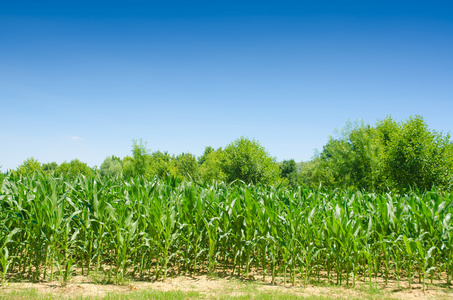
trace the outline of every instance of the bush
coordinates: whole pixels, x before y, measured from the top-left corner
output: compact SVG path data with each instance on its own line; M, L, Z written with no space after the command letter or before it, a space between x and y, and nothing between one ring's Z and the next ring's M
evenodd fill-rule
M242 137L225 147L224 154L222 161L222 167L227 181L241 180L247 183L251 183L274 184L280 182L280 171L275 158L271 157L264 147L260 145L257 141Z
M390 116L380 121L373 127L362 122L348 123L336 137L330 137L328 142L314 161L314 168L308 176L312 176L308 181L317 181L327 185L342 187L353 187L372 191L393 188L400 190L415 187L423 189L430 189L434 186L443 187L450 187L453 177L453 145L449 136L429 129L422 117L417 116L400 123L395 122Z

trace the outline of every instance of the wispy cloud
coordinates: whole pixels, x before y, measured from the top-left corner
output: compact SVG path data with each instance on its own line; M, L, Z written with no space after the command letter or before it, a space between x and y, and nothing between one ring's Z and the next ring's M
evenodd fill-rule
M71 136L71 139L74 140L82 140L82 138L77 136Z

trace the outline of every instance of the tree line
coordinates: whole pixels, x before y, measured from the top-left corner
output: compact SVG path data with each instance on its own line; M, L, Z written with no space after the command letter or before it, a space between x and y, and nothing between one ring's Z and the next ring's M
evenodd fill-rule
M123 158L112 156L107 157L99 167L90 168L87 164L76 159L59 165L55 162L43 164L33 158L28 158L13 172L25 175L38 171L46 172L58 176L93 176L97 174L101 176L144 176L148 178L170 176L180 181L193 180L204 182L221 181L232 182L238 180L246 183L295 187L302 185L310 186L347 187L372 191L399 190L411 188L428 189L434 187L448 189L452 187L453 177L453 143L449 134L431 130L421 116L415 116L399 123L390 117L377 121L374 126L361 122L349 122L329 138L322 151L317 151L310 161L297 163L294 159L278 162L258 141L242 137L222 148L206 147L203 154L198 157L190 153L175 155L159 151L152 152L142 140L133 140L131 155Z

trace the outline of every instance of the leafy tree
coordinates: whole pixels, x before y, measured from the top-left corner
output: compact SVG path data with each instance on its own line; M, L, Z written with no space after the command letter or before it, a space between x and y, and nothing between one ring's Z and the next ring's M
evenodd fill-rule
M32 157L31 157L27 159L17 168L16 172L17 172L23 175L28 175L38 171L43 171L43 168L41 163L36 159Z
M375 143L375 130L368 125L361 122L348 122L344 128L336 134L336 137L329 137L328 143L323 147L323 151L319 156L318 167L325 170L317 174L325 177L320 179L322 183L332 182L337 186L344 186L362 188L369 190L375 189L379 172L378 153L379 145Z
M320 159L319 155L310 161L305 162L301 162L299 166L300 167L299 178L299 182L307 186L316 187L322 184L326 186L334 186L334 180L332 172L327 168L325 168L325 162Z
M205 157L201 166L200 167L200 176L203 181L207 181L209 182L214 180L217 181L226 181L226 175L223 170L223 164L225 160L224 157L224 152L221 147L216 150L210 151L206 154L205 150Z
M167 152L156 151L151 154L150 160L151 174L153 176L158 176L162 178L163 178L171 174L175 173L174 168L175 168L172 163L173 157Z
M134 176L135 172L134 160L132 157L128 156L127 156L122 159L123 174L126 176L131 177L129 176Z
M179 155L174 159L175 164L176 176L180 178L190 178L194 179L198 178L199 174L199 165L194 155L193 155L189 153L183 153Z
M433 185L446 187L451 185L453 170L453 151L450 136L429 130L422 117L418 116L409 118L406 122L397 123L390 116L378 122L375 127L359 122L353 123L349 122L336 137L331 137L311 166L313 169L302 172L302 177L313 184L317 181L327 185L362 188L370 191L383 190L390 188L402 189L414 186L424 189L430 189Z
M46 163L42 165L42 169L47 173L53 175L55 174L55 170L57 169L58 165L56 162L49 162L51 163Z
M77 159L72 159L69 163L65 161L56 168L55 173L58 176L68 176L69 178L73 178L80 175L87 176L92 176L93 172L91 168L85 163Z
M435 186L450 186L453 178L453 148L450 136L429 129L424 119L420 116L411 117L405 122L400 123L398 127L390 132L388 136L384 155L385 171L390 181L390 184L399 188L407 188L414 185L423 189L429 189ZM392 120L389 118L381 122L380 127L385 127L386 124L391 124Z
M287 180L290 187L294 187L298 185L299 185L300 178L299 173L299 168L294 159L289 159L291 160L284 160L280 165L281 177L286 179Z
M281 164L280 166L281 174L282 177L287 178L293 173L297 173L297 165L294 159L289 159L291 160L284 160Z
M149 156L150 151L146 148L146 142L144 143L141 138L138 142L134 138L132 147L133 161L134 174L137 175L149 175L149 170L150 154Z
M123 171L122 160L118 157L117 157L113 155L111 157L107 157L103 162L100 167L100 174L103 176L115 176L121 174Z
M210 153L214 152L215 150L213 147L209 146L207 146L204 151L203 155L198 158L198 161L201 166L205 161L206 161L207 157Z
M280 176L280 171L275 159L269 155L265 148L256 141L241 137L225 147L222 167L228 181L241 180L247 183L251 183L274 184L279 182Z

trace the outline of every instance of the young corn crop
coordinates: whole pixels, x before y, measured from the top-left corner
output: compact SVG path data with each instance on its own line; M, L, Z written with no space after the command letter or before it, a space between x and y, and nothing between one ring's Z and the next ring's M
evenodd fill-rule
M284 282L307 285L311 281L324 281L353 286L359 280L371 283L378 278L404 280L410 284L417 280L425 286L434 280L441 280L450 284L453 273L453 225L451 219L453 208L453 194L442 191L370 194L359 191L297 188L289 189L280 187L219 183L207 185L194 182L178 182L174 179L148 181L142 177L87 178L82 176L72 179L56 178L40 172L31 176L9 175L3 181L0 198L0 279L13 278L27 278L33 281L60 279L63 286L75 270L85 275L99 276L100 271L109 273L117 283L130 276L144 280L156 280L179 274L207 274L211 276L219 273L248 277L253 274L275 282L277 277L283 277Z

